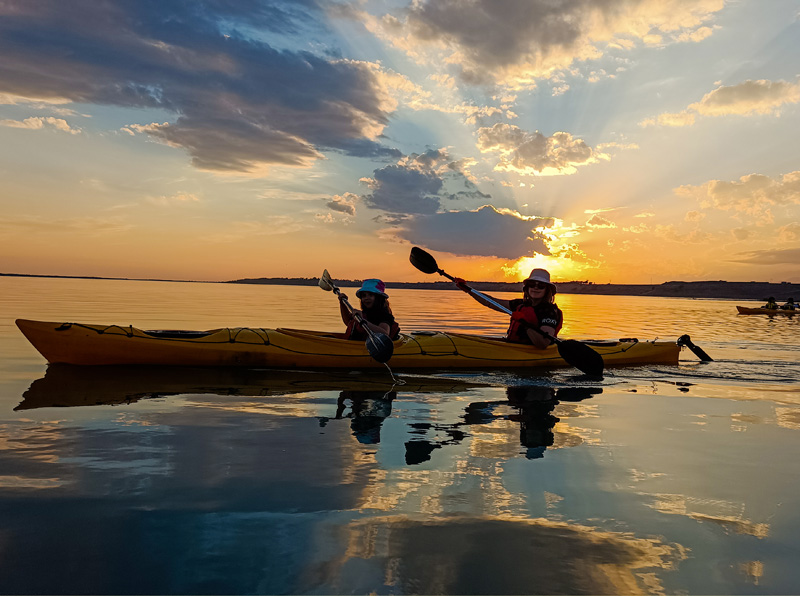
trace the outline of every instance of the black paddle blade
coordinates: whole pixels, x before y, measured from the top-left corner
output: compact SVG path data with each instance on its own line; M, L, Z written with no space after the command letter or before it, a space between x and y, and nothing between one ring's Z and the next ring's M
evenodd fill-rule
M558 351L560 355L566 362L588 375L593 376L602 377L604 368L604 363L601 355L586 344L576 340L564 340L557 343Z
M698 346L693 343L689 335L685 334L678 339L677 342L679 346L685 346L689 348L701 361L708 362L713 360L707 353Z
M385 363L389 361L393 354L393 343L387 335L380 333L374 333L369 335L365 343L367 349L373 359L380 363Z
M434 257L419 247L412 247L410 254L410 261L412 265L421 271L427 274L437 273L439 270L437 263Z

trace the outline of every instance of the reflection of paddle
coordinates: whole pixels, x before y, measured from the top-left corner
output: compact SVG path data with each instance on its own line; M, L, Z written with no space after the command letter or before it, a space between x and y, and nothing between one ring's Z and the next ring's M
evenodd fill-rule
M536 326L522 322L529 328L556 343L559 354L567 363L588 375L595 376L602 376L604 368L602 356L587 345L577 340L563 340L551 335ZM409 261L419 270L427 274L438 273L454 282L454 277L448 274L439 268L433 256L418 247L412 247ZM499 310L511 316L511 311L475 289L470 288L469 293L480 297L490 303Z
M393 354L393 343L389 337L382 333L376 333L369 328L363 318L355 312L353 308L349 303L345 297L342 300L346 307L366 333L368 337L365 343L366 347L373 359L380 363L385 363L389 361ZM326 291L332 291L338 296L342 295L339 289L334 283L326 268L323 273L319 281L319 287Z

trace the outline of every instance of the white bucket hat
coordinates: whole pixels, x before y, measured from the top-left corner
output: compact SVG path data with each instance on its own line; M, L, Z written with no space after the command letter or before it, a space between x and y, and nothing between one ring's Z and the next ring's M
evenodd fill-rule
M555 285L551 282L549 273L546 269L536 268L538 269L533 269L529 277L525 280L524 280L523 284L526 285L530 282L535 281L541 282L549 285L554 293L557 291Z

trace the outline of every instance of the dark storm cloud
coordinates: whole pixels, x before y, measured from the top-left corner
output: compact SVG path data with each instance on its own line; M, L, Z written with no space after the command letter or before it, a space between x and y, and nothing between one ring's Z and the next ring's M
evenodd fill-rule
M31 98L65 98L76 102L138 108L159 108L177 114L174 123L139 129L189 152L197 166L211 169L247 171L264 164L303 164L320 157L320 150L338 150L353 156L397 156L375 140L388 120L375 72L363 63L330 59L310 53L277 49L254 37L267 31L294 34L318 28L314 1L137 0L121 1L4 0L0 5L0 92Z
M484 206L475 211L445 212L414 217L403 223L397 235L413 244L424 246L434 250L460 255L495 257L506 259L515 259L535 253L549 255L550 251L547 244L547 236L534 228L553 226L554 222L551 218L525 218L515 213L499 211L490 206Z

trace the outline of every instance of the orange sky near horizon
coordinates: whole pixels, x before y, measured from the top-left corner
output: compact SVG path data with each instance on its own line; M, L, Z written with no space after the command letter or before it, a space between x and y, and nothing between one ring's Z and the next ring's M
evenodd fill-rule
M613 4L512 0L503 15L485 12L481 3L432 1L287 4L279 0L256 0L253 11L220 4L166 5L156 14L146 6L117 1L73 7L51 0L35 4L12 0L0 7L0 206L0 273L217 281L261 277L318 277L324 268L339 279L431 280L408 263L410 247L424 247L450 274L479 281L520 281L535 267L547 268L555 281L638 284L704 280L800 282L800 7L793 1L692 0L678 3L630 0L623 10Z

